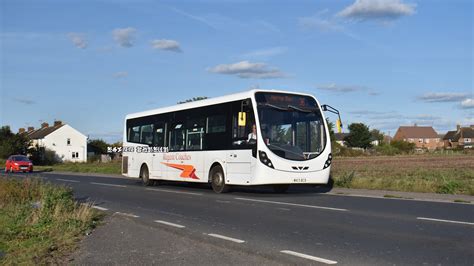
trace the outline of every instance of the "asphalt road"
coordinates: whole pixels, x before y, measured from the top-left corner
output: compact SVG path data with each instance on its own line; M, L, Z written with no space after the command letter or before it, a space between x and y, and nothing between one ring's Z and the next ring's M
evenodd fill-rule
M208 186L168 183L152 187L142 187L139 180L93 176L60 175L43 173L43 177L51 182L64 184L72 187L78 200L92 202L100 209L112 214L125 216L130 223L138 223L157 230L155 238L151 229L147 235L149 241L163 244L160 240L171 244L173 238L169 234L192 239L193 247L198 249L202 245L201 261L209 256L213 246L221 249L216 257L223 259L222 263L213 257L215 264L227 264L225 250L244 256L234 264L259 264L257 257L264 259L264 264L311 264L376 265L474 265L474 205L406 200L338 196L325 194L310 187L297 187L284 194L276 194L265 188L239 188L228 194L215 194ZM143 246L160 248L158 244L148 243ZM160 230L168 235L167 239L158 236ZM134 238L134 233L129 231L128 238ZM120 238L114 238L114 243L120 242ZM169 249L167 255L174 253Z

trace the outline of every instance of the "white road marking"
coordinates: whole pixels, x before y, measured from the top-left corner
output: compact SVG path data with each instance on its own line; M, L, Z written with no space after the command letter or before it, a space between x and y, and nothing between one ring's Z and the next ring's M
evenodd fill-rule
M171 226L179 228L185 228L185 226L173 223L160 220L155 220L155 222Z
M294 206L310 208L321 209L339 211L349 211L346 209L334 208L330 207L318 206L314 205L310 205L291 203L284 202L272 201L262 200L246 198L234 198L238 200L252 201L256 202L267 203L283 205Z
M238 239L225 236L217 234L210 233L212 234L207 234L210 236L226 240L231 241L237 243L243 243L246 241Z
M421 217L417 217L418 220L422 220L435 221L439 222L454 223L459 224L474 225L474 223L470 222L457 221L451 220L447 220L431 218Z
M81 181L66 179L62 179L58 178L55 180L67 182L79 183Z
M286 208L275 208L277 209L286 211L290 211L290 209Z
M109 209L103 207L97 206L93 206L91 207L99 210L106 211Z
M134 218L139 218L139 216L129 213L117 212L114 213L120 215Z
M279 252L294 256L298 257L315 261L327 264L337 264L337 261L330 260L322 258L309 255L292 251L288 250L282 250Z
M406 201L410 201L431 202L442 203L459 204L474 204L470 202L455 202L451 200L435 199L420 199L401 196L402 197L393 197L375 196L356 194L339 194L334 192L330 192L328 193L322 194L320 195L327 196L332 196L353 197L370 198L377 199L398 200Z
M181 191L169 190L163 189L147 188L146 189L146 190L162 192L172 193L181 194L194 195L198 196L202 196L204 194L200 193L187 192Z
M90 184L99 185L105 186L118 187L124 188L127 186L123 185L112 184L106 183L102 183L90 182Z

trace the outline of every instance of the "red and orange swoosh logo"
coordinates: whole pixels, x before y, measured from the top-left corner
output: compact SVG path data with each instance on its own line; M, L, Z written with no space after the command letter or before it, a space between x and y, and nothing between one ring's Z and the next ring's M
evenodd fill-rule
M182 172L180 175L180 177L196 179L200 179L196 176L195 172L196 170L193 165L178 164L166 163L162 163L169 167L171 167L177 169L182 170Z

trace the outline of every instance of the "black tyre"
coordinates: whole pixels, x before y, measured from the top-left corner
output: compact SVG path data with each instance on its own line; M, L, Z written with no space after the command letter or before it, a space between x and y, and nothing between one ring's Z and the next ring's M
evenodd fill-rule
M149 173L148 169L146 165L143 165L140 172L140 178L141 176L143 186L150 186L154 185L154 181L149 179Z
M220 166L216 166L211 169L210 175L211 179L211 185L214 192L219 193L225 193L229 191L230 187L230 186L225 184L225 178L222 167Z
M279 193L284 193L288 190L289 186L288 184L276 184L278 185L273 185L273 188L274 192Z

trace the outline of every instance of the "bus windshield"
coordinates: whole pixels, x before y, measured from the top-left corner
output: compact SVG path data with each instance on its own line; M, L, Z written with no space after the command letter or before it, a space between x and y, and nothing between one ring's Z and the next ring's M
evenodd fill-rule
M256 93L257 110L260 123L261 135L265 143L270 150L277 155L285 159L301 161L312 159L318 156L323 150L326 144L326 136L323 118L320 110L314 98L306 96L291 94L260 92Z

